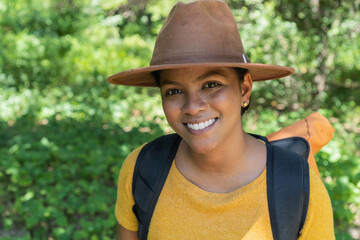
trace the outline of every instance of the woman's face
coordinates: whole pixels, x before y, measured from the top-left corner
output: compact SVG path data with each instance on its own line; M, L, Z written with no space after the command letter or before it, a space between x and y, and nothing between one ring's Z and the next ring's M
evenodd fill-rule
M187 68L165 70L161 71L160 78L161 92L163 109L167 119L173 130L181 136L192 150L201 153L206 153L228 143L232 139L242 133L241 112L241 106L243 101L249 101L252 85L250 74L246 74L241 87L236 73L233 68L211 67L193 67Z

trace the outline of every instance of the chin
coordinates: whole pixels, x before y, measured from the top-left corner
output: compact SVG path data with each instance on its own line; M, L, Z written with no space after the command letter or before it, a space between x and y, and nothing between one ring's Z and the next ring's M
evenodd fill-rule
M200 154L206 154L211 152L215 150L218 146L221 141L220 140L218 135L213 132L209 132L198 135L196 135L189 133L187 129L179 127L180 128L174 128L176 127L172 126L173 130L179 135L180 135L186 144L190 151Z
M189 139L184 139L185 142L191 151L195 152L199 154L207 154L211 152L215 149L216 149L217 144L215 142L208 140L203 141L194 139L188 140Z

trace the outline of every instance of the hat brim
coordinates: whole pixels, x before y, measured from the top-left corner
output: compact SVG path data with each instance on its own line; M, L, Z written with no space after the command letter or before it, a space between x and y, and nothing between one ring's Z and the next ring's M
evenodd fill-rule
M147 87L155 87L157 86L151 72L160 70L171 69L184 68L205 66L208 67L236 67L241 68L248 69L252 77L253 81L262 81L282 78L293 74L295 70L293 68L275 65L264 64L254 63L234 63L214 62L209 63L199 63L175 64L159 65L133 69L117 73L108 77L107 80L110 83L118 85L132 86Z

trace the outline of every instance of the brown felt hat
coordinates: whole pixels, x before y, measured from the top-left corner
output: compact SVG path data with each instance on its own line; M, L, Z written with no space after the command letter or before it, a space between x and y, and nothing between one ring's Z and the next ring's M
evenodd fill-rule
M235 67L248 69L252 77L253 81L260 81L281 78L290 75L294 73L294 68L288 67L256 63L251 63L244 50L235 19L229 7L223 1L197 1L187 4L181 3L177 3L172 9L165 21L157 37L151 61L150 66L141 68L133 69L121 72L108 77L107 81L111 83L121 85L154 87L156 84L151 72L159 70L200 66Z

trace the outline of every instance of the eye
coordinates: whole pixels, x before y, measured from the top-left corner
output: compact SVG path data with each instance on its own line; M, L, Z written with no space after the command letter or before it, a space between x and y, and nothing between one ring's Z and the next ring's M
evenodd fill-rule
M166 91L166 95L173 95L181 93L182 92L178 89L170 89Z
M215 82L207 82L209 83L205 83L203 87L206 88L214 88L220 85L219 83Z

